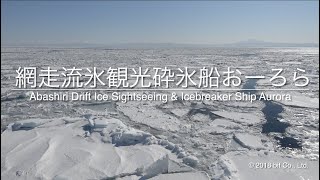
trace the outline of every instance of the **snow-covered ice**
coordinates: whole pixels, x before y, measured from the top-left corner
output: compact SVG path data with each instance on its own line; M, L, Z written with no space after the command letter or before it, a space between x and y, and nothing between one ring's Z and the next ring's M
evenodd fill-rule
M170 179L178 180L197 179L233 179L237 180L264 179L294 179L298 180L319 178L319 69L319 48L232 48L140 49L62 48L9 48L3 47L1 54L1 177L5 179L90 179L140 179L145 178L165 180ZM203 66L212 67L218 66L223 72L228 67L239 67L242 73L250 75L264 75L269 78L273 76L271 69L280 67L289 70L304 67L310 80L307 91L290 91L293 101L272 101L276 106L284 109L278 113L277 122L287 123L283 133L276 132L262 133L263 125L267 123L265 108L267 104L259 100L252 103L241 101L183 101L179 99L175 101L138 102L130 101L126 103L109 101L102 102L90 101L54 101L50 102L38 101L29 101L30 91L11 91L15 86L16 68L32 66L57 68L68 67L87 68L92 65L106 69L110 67L166 67L175 68L183 66L202 68ZM248 166L251 162L255 163L286 162L297 165L307 164L307 169L255 169ZM275 137L288 137L301 142L301 149L283 147ZM270 82L266 80L258 80L256 89L269 88ZM289 89L294 88L293 83L287 83L283 88ZM192 90L188 89L189 93L197 92L211 93L198 89ZM290 72L284 71L284 76L291 77ZM170 90L161 92L169 94L174 92ZM62 83L60 78L58 83Z
M263 146L261 137L258 136L260 135L254 135L242 133L237 133L234 135L234 139L242 146L246 148L250 149L261 150L266 148Z
M264 120L263 117L259 117L258 115L247 113L232 112L222 111L214 111L213 113L223 117L226 118L233 120L235 122L247 124L255 124L260 123Z
M93 133L88 137L82 127L89 123L86 121L75 121L71 124L68 124L43 128L36 128L29 130L17 130L13 131L9 130L4 131L1 136L2 140L1 148L2 164L2 177L6 179L14 179L17 173L27 179L41 178L44 179L98 179L124 175L122 174L136 174L136 169L150 165L165 156L168 158L176 159L172 153L162 146L154 144L145 145L136 143L145 141L147 137L151 136L150 134L131 128L126 127L123 123L114 119L104 121L103 125L109 125L113 126L118 123L118 127L127 128L122 131L115 131L110 134L114 144L120 146L114 146L113 144L102 142L100 133ZM37 122L41 120L29 120L24 122ZM154 176L163 172L157 172Z

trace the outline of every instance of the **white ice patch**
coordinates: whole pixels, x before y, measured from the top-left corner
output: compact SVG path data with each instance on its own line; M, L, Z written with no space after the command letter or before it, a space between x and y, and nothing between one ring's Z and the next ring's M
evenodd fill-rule
M260 150L265 149L265 148L262 143L262 139L258 136L257 135L253 135L246 133L237 133L233 135L236 142L240 144L241 146L249 149Z
M105 129L105 128L109 130L118 128L119 127L126 127L126 125L122 123L123 122L118 119L114 118L107 118L101 117L89 116L85 118L89 121L88 122L89 126L94 130L97 131Z
M311 98L307 96L303 95L299 95L295 94L293 95L292 96L292 100L290 101L278 101L281 103L287 106L300 107L308 108L312 108L319 109L319 99L317 98Z
M142 166L147 167L167 154L172 154L168 150L156 144L147 145L137 144L133 146L123 146L119 147L101 141L100 133L90 133L82 128L88 123L84 121L80 121L76 123L54 125L50 122L57 120L64 122L60 119L50 119L53 121L49 121L42 119L32 119L26 120L20 122L23 127L36 127L41 124L41 128L35 128L28 131L17 131L5 130L1 135L2 142L1 145L1 177L5 179L16 179L18 175L23 179L99 179L114 177L124 177L132 174L132 177L137 177L136 170ZM101 127L106 125L105 129L110 127L111 136L113 136L116 143L127 145L133 144L147 140L152 135L126 126L120 120L114 119L106 119L102 122L95 122ZM116 127L122 131L112 131L111 128ZM43 124L45 120L48 124Z
M237 112L219 111L213 111L214 114L221 116L225 118L230 119L236 122L247 124L256 124L261 122L262 120L263 122L263 118L256 115L257 114L249 113L241 113Z
M211 179L209 177L206 173L202 172L184 172L186 173L181 173L165 174L161 174L150 179L151 180L207 180Z
M153 106L145 106L140 103L139 103L131 101L125 104L121 103L118 103L118 109L121 111L133 121L136 122L144 124L157 129L160 129L172 131L178 131L181 124L181 121L175 117L164 113L160 110Z

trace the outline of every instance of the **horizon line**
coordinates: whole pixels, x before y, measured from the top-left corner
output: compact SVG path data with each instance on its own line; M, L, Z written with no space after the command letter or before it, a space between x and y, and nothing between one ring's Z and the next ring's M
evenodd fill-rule
M213 43L201 43L181 42L113 42L109 43L91 42L1 42L1 45L16 45L20 44L31 45L33 44L38 45L65 45L73 44L86 45L128 45L141 44L139 45L147 44L151 44L158 45L156 44L181 45L227 45L248 44L264 44L262 43L269 44L314 44L319 45L319 42L278 42L266 41L253 39L250 39L246 40L238 41L234 42L218 43L211 42Z

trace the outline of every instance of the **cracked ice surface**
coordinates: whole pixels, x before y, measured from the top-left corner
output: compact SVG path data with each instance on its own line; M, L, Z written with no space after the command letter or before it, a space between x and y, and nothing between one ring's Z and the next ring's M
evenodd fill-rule
M19 177L26 179L40 178L45 179L105 179L109 178L128 179L139 179L147 176L153 179L252 179L308 179L318 179L319 145L319 70L319 50L314 48L263 48L243 49L239 48L187 49L120 49L79 49L47 48L2 48L1 57L1 140L1 176L5 179L15 179ZM40 102L27 100L30 92L11 91L15 84L16 69L20 67L33 66L42 67L49 66L53 68L70 67L85 68L94 66L106 69L110 67L185 67L216 66L220 68L235 67L247 74L273 76L271 69L280 67L286 69L304 68L310 80L309 91L291 91L293 102L273 102L283 108L278 120L289 125L283 134L272 132L268 134L262 133L262 127L267 121L261 110L266 106L261 100L252 103L229 101L225 102L213 101L194 102L176 101L166 103L158 102L94 102L68 101ZM257 170L247 167L250 162L271 162L308 163L308 169L277 169ZM301 141L302 150L281 147L274 136L285 136ZM268 88L269 81L259 79L256 89ZM291 82L283 88L295 88ZM287 70L283 75L287 77L293 77Z

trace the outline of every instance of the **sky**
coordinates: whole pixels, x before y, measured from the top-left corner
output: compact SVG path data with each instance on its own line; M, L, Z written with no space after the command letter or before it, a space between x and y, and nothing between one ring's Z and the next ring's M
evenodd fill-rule
M173 43L196 44L213 44L230 43L252 39L274 42L291 43L319 43L319 1L313 1L199 1L130 1L23 1L8 1L1 1L1 44L12 43L91 43L105 44L126 43Z

